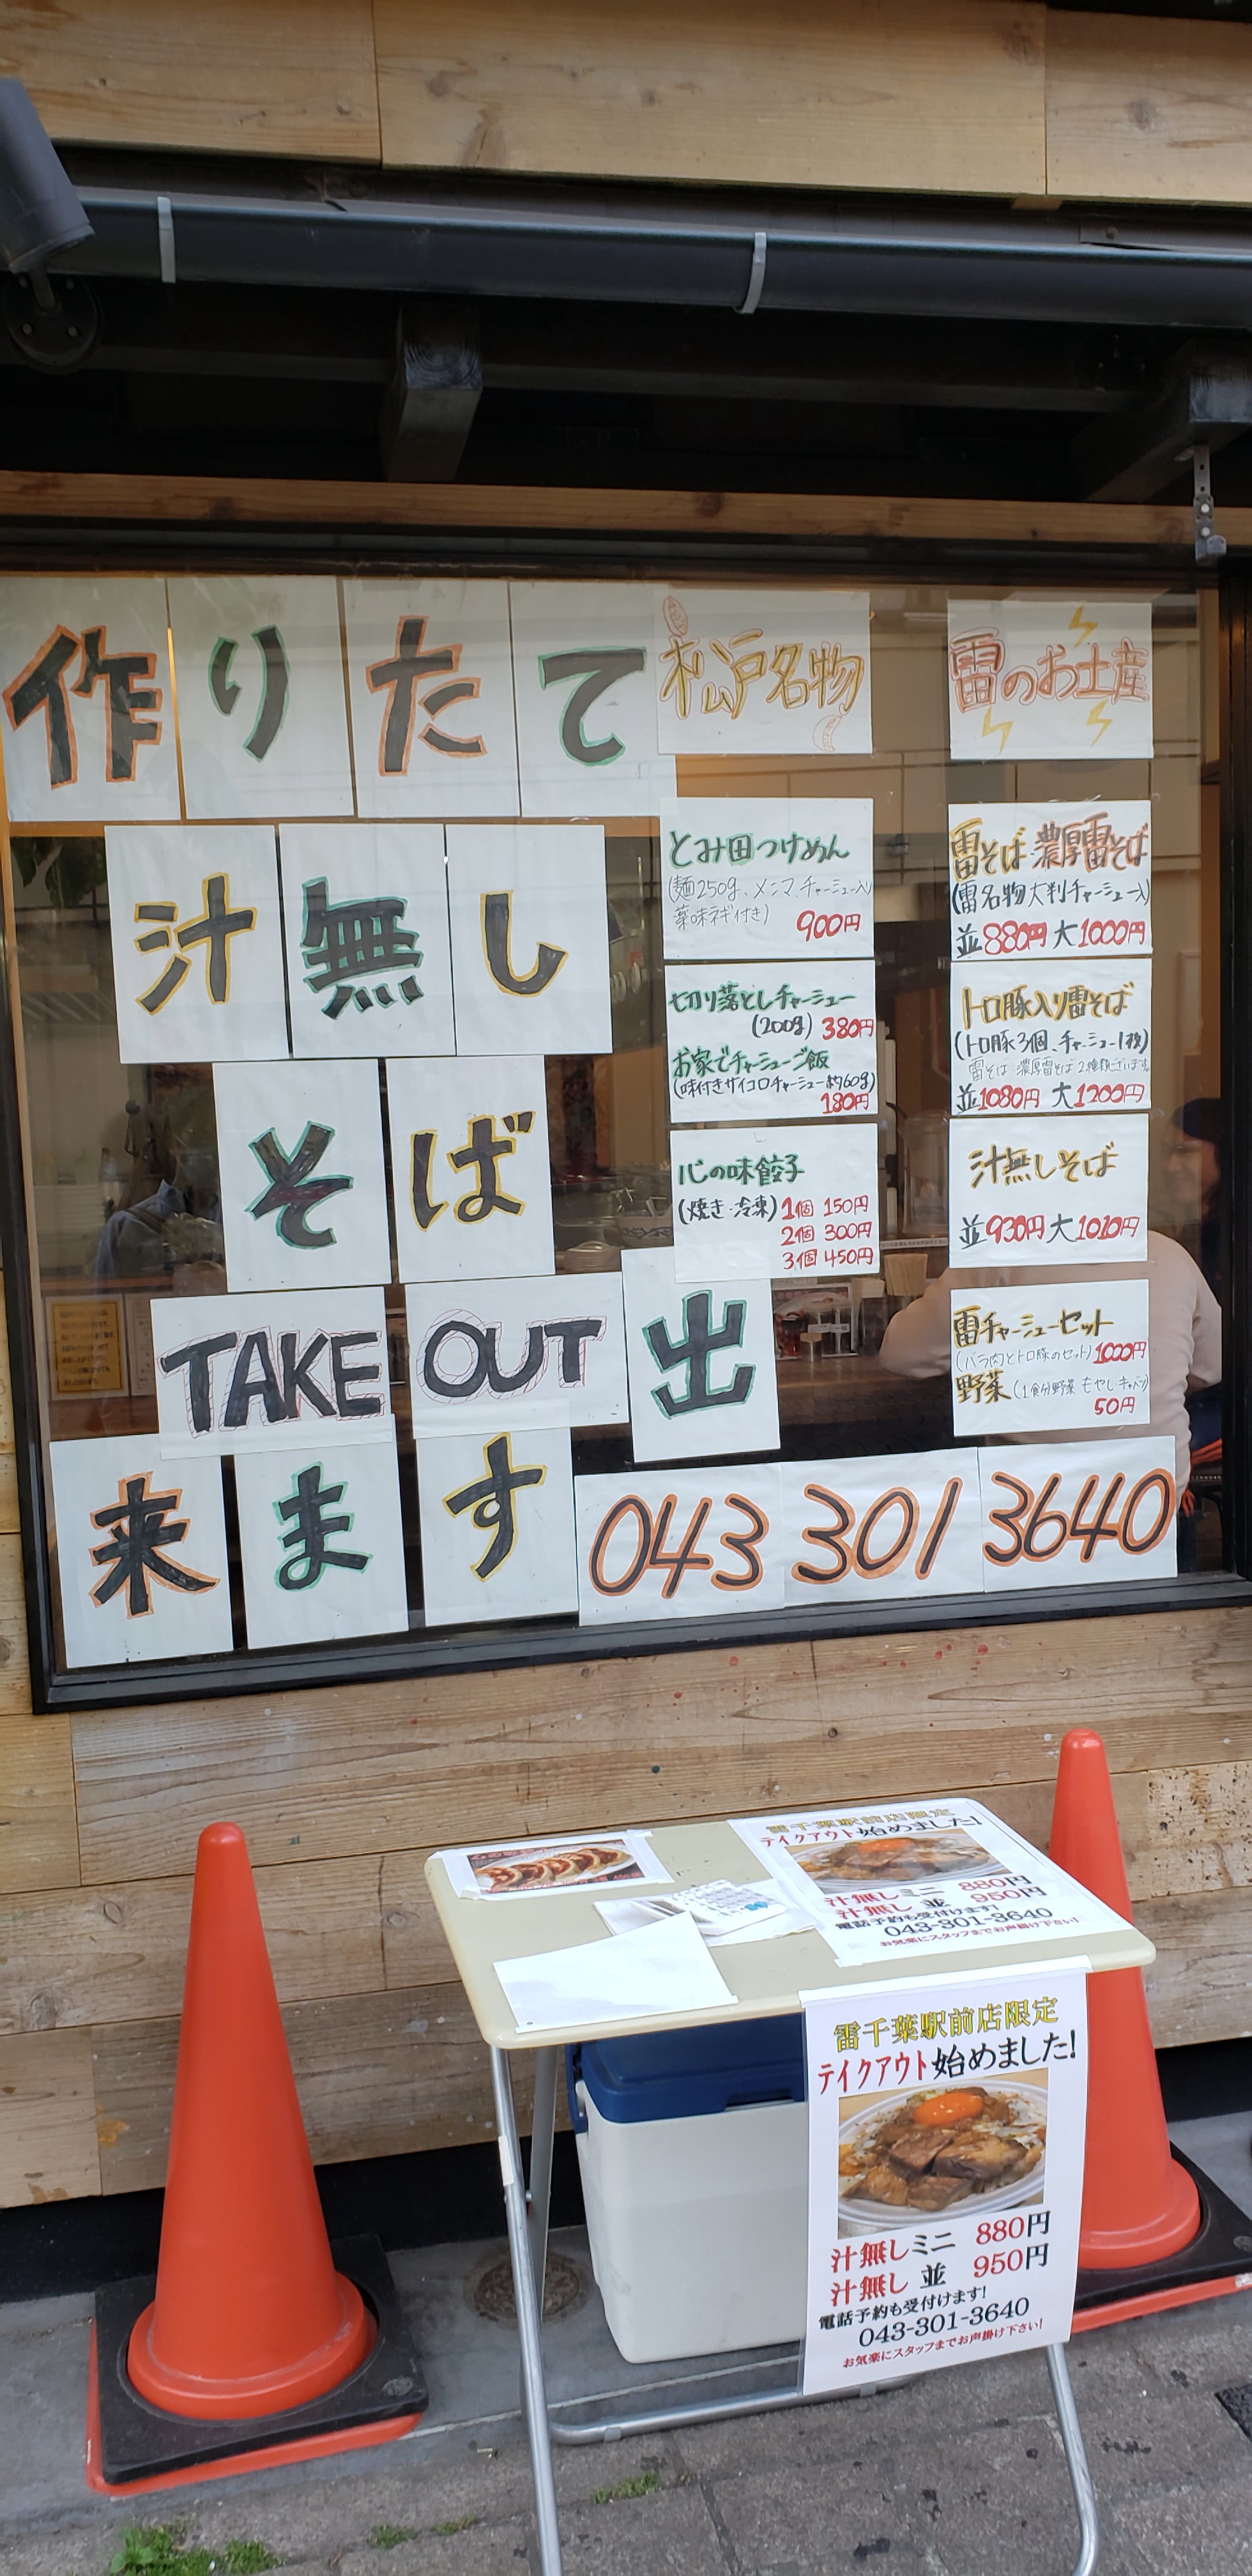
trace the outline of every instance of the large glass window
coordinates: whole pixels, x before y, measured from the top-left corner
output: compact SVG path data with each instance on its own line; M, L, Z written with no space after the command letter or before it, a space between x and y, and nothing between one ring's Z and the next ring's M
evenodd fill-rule
M9 579L0 598L22 1137L56 1665L71 1672L231 1658L482 1636L541 1655L581 1625L606 1642L695 1620L882 1618L1029 1593L1038 1613L1073 1587L1191 1579L1225 1564L1221 1446L1222 1153L1215 596L1179 585L686 583L304 578L257 571L231 576Z

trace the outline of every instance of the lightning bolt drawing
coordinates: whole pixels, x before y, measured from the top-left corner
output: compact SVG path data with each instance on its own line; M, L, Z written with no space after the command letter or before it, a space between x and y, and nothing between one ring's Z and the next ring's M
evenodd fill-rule
M1080 602L1076 607L1069 623L1070 631L1077 634L1080 641L1084 642L1096 633L1097 620L1086 617Z
M1097 740L1102 739L1105 732L1110 729L1112 720L1103 712L1107 704L1107 699L1101 699L1094 702L1088 714L1087 724L1096 730Z
M992 711L989 706L984 713L982 732L985 737L1000 736L999 758L1007 757L1006 748L1008 738L1012 728L1012 719L992 722Z

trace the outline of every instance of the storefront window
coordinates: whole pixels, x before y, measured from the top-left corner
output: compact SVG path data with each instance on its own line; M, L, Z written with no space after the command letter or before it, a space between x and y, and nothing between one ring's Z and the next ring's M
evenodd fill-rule
M604 1644L698 1620L877 1620L1029 1592L1038 1616L1077 1587L1192 1579L1226 1563L1221 1455L1222 1154L1215 595L1178 586L856 585L305 577L11 578L0 619L24 1168L57 1669L186 1664L413 1639L455 1647L468 1626L540 1656L581 1626Z

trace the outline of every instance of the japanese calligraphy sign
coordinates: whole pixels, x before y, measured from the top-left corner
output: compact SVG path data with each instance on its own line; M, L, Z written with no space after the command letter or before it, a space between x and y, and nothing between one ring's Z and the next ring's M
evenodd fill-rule
M938 1451L883 1457L846 1457L819 1463L787 1463L783 1469L783 1522L787 1602L795 1604L982 1592L981 1509L976 1463L965 1453Z
M369 818L516 815L520 809L506 582L434 577L426 580L348 579L343 585L358 813Z
M779 1447L779 1425L771 1295L767 1282L745 1278L690 1287L676 1280L673 1251L623 1251L622 1272L634 1455L643 1460L740 1454Z
M285 824L279 837L293 1052L298 1056L452 1055L455 1045L443 830L437 824Z
M177 753L169 667L165 583L158 578L90 581L40 576L5 578L0 594L0 695L4 704L3 748L9 818L15 824L177 819L180 812Z
M509 584L522 811L531 815L650 815L675 791L674 757L657 752L652 593L648 586L622 583L552 582Z
M479 1425L475 1432L429 1441L418 1438L417 1458L425 1619L428 1625L556 1616L573 1612L578 1606L570 1432L561 1426L513 1431Z
M834 1118L877 1113L875 968L871 958L836 965L812 961L797 968L780 963L710 967L666 966L665 985L671 1116L676 1120L781 1109L802 1116Z
M276 849L272 825L121 827L109 830L106 841L110 919L120 1060L125 1064L267 1060L288 1057Z
M1034 1117L953 1120L949 1132L949 1225L953 1256L959 1263L1027 1267L1063 1259L1070 1248L1083 1264L1138 1258L1147 1250L1148 1117L1118 1113L1105 1117Z
M806 2395L868 2388L923 2371L1063 2343L1070 2333L1075 2294L1084 2155L1087 2077L1086 1981L1080 1965L1030 1963L1018 1969L874 1984L804 1997L809 2104L808 2300L803 2384Z
M220 1194L229 1290L327 1288L390 1281L391 1265L378 1076L374 1063L349 1063L335 1067L320 1059L279 1065L220 1065L213 1069Z
M384 1302L381 1287L153 1300L150 1306L162 1459L305 1447L313 1436L322 1447L392 1440Z
M550 1276L555 1272L544 1064L541 1056L503 1056L457 1060L388 1060L387 1077L395 1226L400 1278L413 1282Z
M612 1047L604 838L600 825L560 824L448 828L448 892L454 977L457 1050L462 1055L492 1055L511 1048L528 1054L609 1053Z
M1149 1109L1151 1098L1152 967L1147 957L1119 961L1084 958L1078 965L1031 963L1025 968L977 957L953 965L951 979L952 1106L955 1115L1013 1111Z
M762 1277L877 1271L879 1258L877 1127L869 1122L826 1129L809 1125L672 1131L670 1140L676 1272L679 1279Z
M1091 958L1121 962L1152 952L1150 804L1145 800L1116 800L1068 806L1032 804L949 807L949 834L953 964L978 956L1021 964L1064 953L1077 963Z
M659 809L663 948L666 958L713 959L873 958L873 804L870 798L822 799L737 794L664 801Z
M489 1429L559 1423L583 1427L629 1419L621 1276L613 1272L543 1280L470 1281L453 1290L444 1285L410 1286L406 1294L414 1435L419 1440L484 1424Z
M1081 1583L1114 1584L1172 1577L1177 1571L1176 1522L1177 1494L1175 1445L1172 1438L1133 1437L982 1449L978 1453L983 1502L985 1586L988 1593Z
M175 1467L163 1459L156 1435L54 1442L50 1450L59 1580L67 1664L72 1667L231 1652L233 1643L227 1551L220 1466L215 1458L180 1461Z
M736 1611L777 1609L783 1605L783 1571L779 1524L781 1469L759 1464L726 1468L622 1470L613 1475L576 1478L580 1622L592 1624L639 1620L718 1618Z
M240 1456L235 1471L248 1644L253 1648L299 1645L319 1639L358 1637L408 1631L402 1520L393 1422L387 1443L322 1449L314 1435L305 1448Z
M1153 752L1151 599L1079 599L1031 595L997 600L951 599L948 612L949 710L950 747L954 759L1149 759Z
M871 751L869 598L866 592L823 589L738 590L681 585L656 593L654 624L659 748L668 753L839 755Z
M1073 1943L1123 1928L1121 1918L982 1806L971 1799L941 1799L733 1820L735 1830L793 1903L805 1907L842 1966L866 1965L933 1951L954 1956L985 1950Z
M353 802L337 587L333 576L261 575L174 577L167 585L178 688L179 734L187 812L191 818L352 814Z
M1148 1349L1149 1295L1147 1279L1117 1278L1098 1284L1074 1282L1030 1288L1002 1287L951 1291L953 1420L956 1436L976 1438L1026 1431L1042 1432L1109 1424L1148 1424L1151 1410Z

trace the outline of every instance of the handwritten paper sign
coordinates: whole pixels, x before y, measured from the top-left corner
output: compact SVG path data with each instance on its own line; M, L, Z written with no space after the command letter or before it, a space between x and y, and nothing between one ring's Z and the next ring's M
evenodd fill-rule
M791 1604L982 1592L981 1511L977 1469L966 1453L941 1451L785 1465L782 1471L787 1603Z
M391 1264L378 1076L373 1062L337 1065L320 1059L276 1065L219 1065L213 1069L221 1209L229 1290L328 1288L391 1281Z
M957 1437L983 1438L1021 1431L1045 1431L1111 1424L1148 1424L1151 1408L1149 1373L1149 1291L1146 1277L1026 1288L1002 1287L951 1291L953 1425Z
M1017 1969L867 1985L804 1997L809 2106L808 2292L803 2384L805 2394L855 2393L924 2371L1064 2343L1070 2331L1075 2295L1083 2174L1087 2076L1086 1981L1080 1966L1032 1963Z
M989 1945L1022 1948L1124 1929L1122 1919L975 1800L943 1797L732 1820L736 1832L791 1901L805 1907L842 1966L869 1965L928 1950L956 1957Z
M363 578L344 581L350 704L358 812L368 818L516 815L520 809L506 582L433 578Z
M9 818L13 824L177 820L181 809L168 651L165 583L159 578L93 580L52 576L6 577L0 585L0 696L4 705L3 752Z
M1116 1114L1106 1117L1035 1117L953 1120L949 1132L949 1218L952 1253L963 1264L1029 1267L1066 1257L1053 1247L1072 1248L1083 1264L1133 1259L1145 1255L1147 1226L1148 1117Z
M406 1281L506 1278L554 1274L554 1257L545 1075L542 1056L388 1060L387 1075L394 1213L400 1278Z
M379 1287L276 1294L153 1299L151 1305L161 1456L166 1459L305 1446L313 1433L322 1446L391 1440L384 1299Z
M163 1458L155 1433L52 1443L50 1450L58 1570L67 1662L71 1668L201 1654L229 1653L233 1646L229 1577L220 1467L215 1458L183 1461L173 1467Z
M179 736L188 816L210 819L250 816L351 815L353 802L337 587L333 575L248 574L175 576L167 585L178 685Z
M814 961L797 969L782 963L697 968L669 965L664 969L671 1115L676 1120L777 1110L821 1119L877 1113L876 997L874 961L857 959L838 965Z
M691 1288L677 1281L672 1248L622 1252L622 1272L633 1447L637 1460L729 1455L779 1447L779 1426L772 1303L768 1282L741 1278Z
M58 1397L122 1394L128 1389L122 1297L79 1296L47 1299L45 1311L54 1390Z
M820 799L740 793L665 801L659 810L663 948L666 958L870 958L873 954L873 803L871 798Z
M240 1456L235 1467L248 1644L251 1648L298 1646L315 1640L403 1633L408 1629L403 1532L393 1421L388 1441L359 1447L340 1445L324 1450L315 1435L304 1449Z
M575 1480L578 1540L579 1615L581 1624L723 1616L737 1611L777 1609L783 1603L783 1556L779 1530L780 1468L768 1464L723 1469L633 1470Z
M107 832L106 851L119 1054L122 1064L272 1060L288 1056L276 846L272 825L122 826Z
M454 1054L455 1044L443 828L436 824L292 824L283 825L279 838L293 1054L300 1058Z
M877 1126L867 1123L830 1128L786 1126L673 1131L670 1138L676 1275L683 1280L877 1271L879 1264Z
M484 1424L492 1428L560 1423L583 1427L625 1421L629 1418L621 1275L611 1272L545 1280L507 1279L409 1287L406 1292L413 1428L418 1440Z
M1024 967L977 958L952 965L951 984L952 1102L954 1115L1017 1111L1149 1109L1151 1098L1152 967L1145 957L1118 962L1084 958L1080 965L1031 963Z
M659 748L667 753L821 755L871 751L869 593L827 589L713 589L676 584L656 594L655 641Z
M597 824L532 824L449 828L447 835L449 905L454 979L457 1050L460 1055L609 1053L612 1049L604 832Z
M952 758L974 761L1040 759L1143 760L1153 756L1151 599L1073 599L1034 594L998 600L950 599L948 614L949 727Z
M948 807L953 963L977 956L1021 964L1064 953L1078 965L1090 958L1125 960L1150 954L1152 946L1150 805L1146 801L1120 800L1076 806L998 805Z
M417 1459L425 1620L430 1625L558 1616L578 1608L570 1431L560 1427L488 1431L481 1425L471 1434L418 1442Z
M675 793L674 757L657 752L652 590L644 584L577 582L510 583L509 588L523 814L648 816Z
M1133 1437L1127 1439L985 1448L978 1453L983 1498L985 1590L999 1592L1077 1583L1116 1584L1173 1577L1177 1569L1176 1525L1177 1493L1175 1444L1171 1438Z

